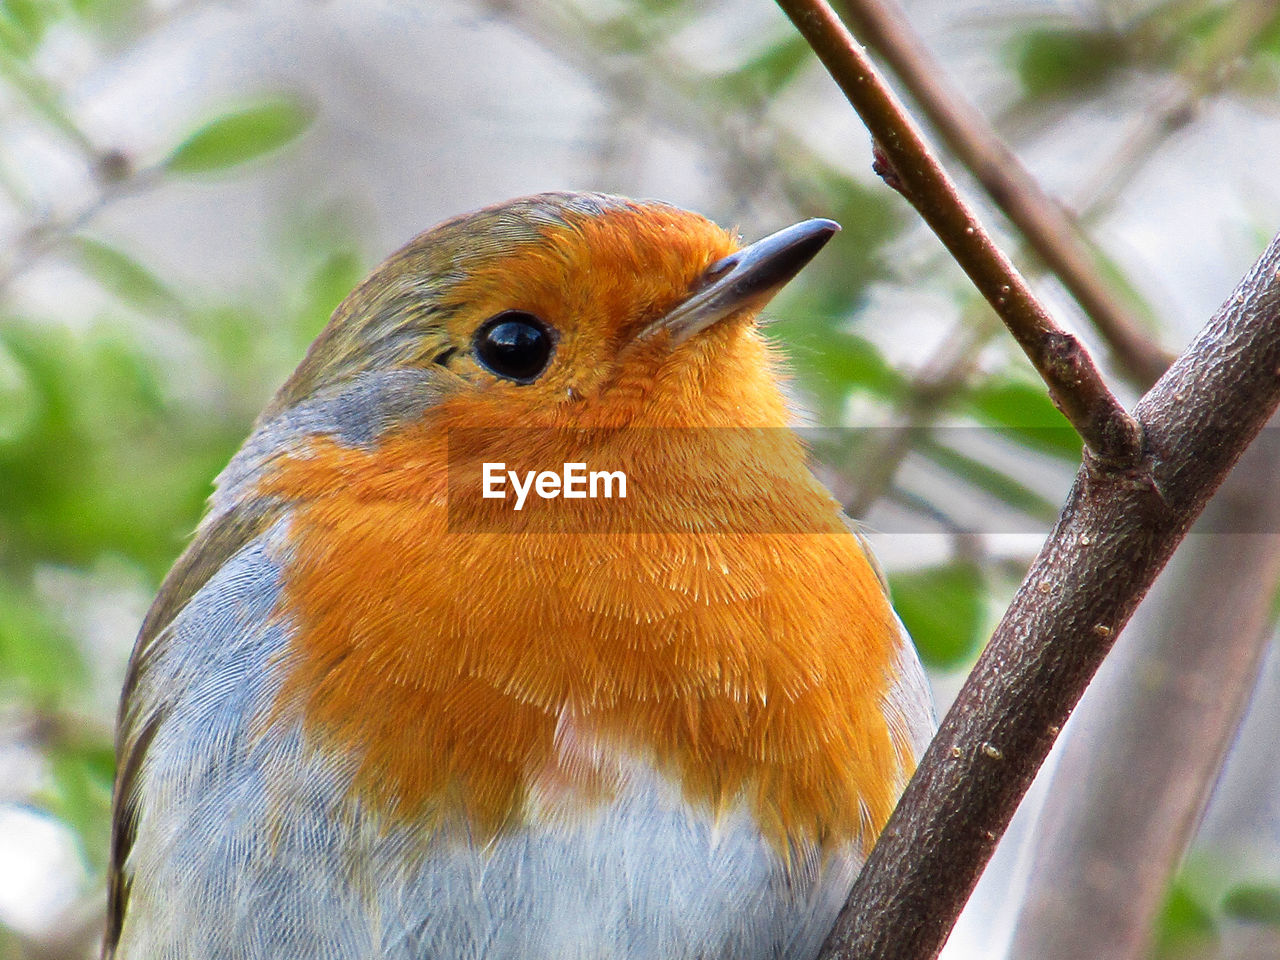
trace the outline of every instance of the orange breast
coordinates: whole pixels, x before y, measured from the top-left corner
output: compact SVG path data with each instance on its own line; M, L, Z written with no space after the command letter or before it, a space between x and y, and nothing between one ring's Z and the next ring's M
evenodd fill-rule
M769 431L753 448L735 431L661 431L663 440L625 446L631 490L626 502L558 501L560 510L609 510L613 532L573 532L571 514L537 513L557 501L529 503L525 533L486 532L511 519L510 507L467 494L456 479L488 454L479 441L455 432L452 451L438 420L403 432L371 452L318 440L262 486L298 502L292 526L293 553L282 611L297 625L280 709L299 709L319 746L360 756L356 790L392 815L442 825L463 817L472 831L487 836L518 826L527 815L531 790L553 789L572 803L604 802L612 788L607 772L557 749L557 726L568 716L576 729L643 757L681 783L689 802L720 810L745 798L771 839L870 843L892 809L901 761L880 709L897 640L896 626L875 574L826 493L805 470L797 440L785 431ZM733 533L682 533L675 523L720 524L727 513L747 519ZM549 432L535 459L550 464L572 454ZM698 463L721 482L711 489L678 466ZM757 516L773 518L768 533L752 527ZM767 475L725 474L735 466Z

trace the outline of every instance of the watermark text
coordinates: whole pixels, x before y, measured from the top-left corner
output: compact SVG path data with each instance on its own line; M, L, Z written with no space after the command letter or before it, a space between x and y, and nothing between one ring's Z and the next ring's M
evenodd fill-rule
M486 499L506 499L508 482L515 494L514 510L518 511L522 509L531 490L542 499L564 498L569 499L626 498L627 477L623 471L588 471L585 462L568 462L563 464L561 472L549 471L526 471L522 477L516 470L506 470L506 462L484 462L482 496Z

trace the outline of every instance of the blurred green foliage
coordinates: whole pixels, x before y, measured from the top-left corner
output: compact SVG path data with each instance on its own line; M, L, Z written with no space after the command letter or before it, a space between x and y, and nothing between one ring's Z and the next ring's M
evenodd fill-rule
M1201 901L1188 884L1176 880L1170 887L1156 924L1157 934L1153 950L1155 960L1174 960L1183 957L1204 955L1218 939L1218 924L1210 907Z
M811 63L812 53L807 43L798 34L785 36L747 59L740 67L725 74L720 80L727 91L741 99L762 99L776 95L791 81L800 75Z
M1081 440L1051 401L1042 384L1032 381L1020 372L992 377L973 385L962 394L963 403L978 421L1033 449L1057 456L1073 463L1079 462L1082 449Z
M1124 35L1109 29L1087 29L1070 27L1057 29L1034 29L1018 35L1011 44L1010 54L1025 95L1032 99L1073 98L1099 89L1128 65L1129 58Z
M26 801L73 829L89 871L88 899L97 899L106 858L109 803L114 764L110 718L96 705L112 696L92 687L98 674L77 617L45 582L48 571L68 571L86 584L143 583L155 587L191 535L215 476L239 444L271 385L281 380L364 266L351 249L310 243L302 269L278 278L277 302L251 306L232 294L222 303L193 302L145 265L139 255L92 232L93 205L67 232L62 217L42 225L39 210L19 212L36 223L0 255L0 693L0 705L42 758L42 777ZM43 41L55 29L78 31L109 48L127 45L145 21L143 6L130 0L3 0L0 4L0 91L23 107L17 118L35 121L71 155L90 153L105 193L121 183L134 191L158 188L167 177L224 174L281 149L305 133L314 112L293 95L279 94L234 106L190 127L155 170L138 170L108 149L98 155L63 104L57 86L31 65ZM110 304L87 324L25 311L2 289L40 258L57 259L102 289ZM20 167L0 156L10 203L24 203ZM21 937L0 927L0 955L26 956Z
M988 623L986 598L988 592L987 577L973 560L957 559L951 563L924 569L907 571L891 575L890 581L895 607L927 666L942 669L955 668L969 662L985 636Z
M1247 867L1219 856L1209 857L1201 856L1184 866L1170 884L1157 923L1157 932L1152 960L1177 960L1217 956L1261 956L1258 950L1273 950L1274 944L1280 943L1280 877L1260 878ZM1266 931L1259 943L1273 945L1250 948L1243 953L1237 948L1225 947L1232 930L1245 931Z
M1223 913L1235 920L1246 923L1264 925L1275 928L1280 928L1280 884L1273 882L1243 882L1232 887L1225 895L1221 904Z
M288 144L306 130L312 119L312 112L291 99L281 98L220 114L194 131L176 147L163 164L166 171L178 174L196 174L220 172L258 158Z

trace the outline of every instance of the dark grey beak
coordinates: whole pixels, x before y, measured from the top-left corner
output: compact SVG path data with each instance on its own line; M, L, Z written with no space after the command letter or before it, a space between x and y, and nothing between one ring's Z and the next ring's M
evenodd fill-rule
M763 306L808 263L840 228L833 220L811 219L783 229L710 265L704 274L700 286L685 300L641 332L641 338L668 329L674 343L680 343L744 308Z

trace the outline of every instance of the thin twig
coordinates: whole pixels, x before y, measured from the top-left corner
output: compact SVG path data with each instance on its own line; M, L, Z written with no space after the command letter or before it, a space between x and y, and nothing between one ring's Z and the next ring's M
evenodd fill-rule
M632 18L620 17L603 24L587 16L572 3L540 2L536 0L473 0L478 8L497 16L587 76L596 77L608 91L625 89L665 126L713 147L729 182L729 195L740 197L760 196L766 186L791 200L801 188L781 155L802 150L805 161L831 168L814 150L780 133L761 139L758 125L743 125L709 98L713 91L704 76L651 40ZM643 65L644 89L637 95L637 64Z
M27 101L32 110L63 137L79 154L98 190L97 194L77 209L67 214L38 211L28 226L21 230L8 256L0 265L0 298L4 295L13 281L88 225L105 209L124 197L159 184L163 171L159 166L136 170L127 154L115 148L99 148L65 108L62 93L54 84L11 56L0 54L0 79ZM196 0L180 0L163 10L152 11L133 38L133 44L138 45L162 28L198 11L202 5ZM0 158L0 186L20 209L33 206L23 184L13 177Z
M1239 456L1280 404L1280 240L1278 236L1188 350L1137 405L1149 458L1142 470L1120 470L1087 458L1053 531L941 727L860 875L820 960L924 960L937 955L1004 829L1073 707L1147 589Z
M100 152L87 135L67 114L56 91L42 78L30 71L26 65L8 55L0 55L0 77L7 81L9 87L19 93L33 110L75 147L90 168L95 168Z
M104 185L100 193L77 210L63 217L42 221L27 228L21 235L7 261L0 263L0 297L4 296L13 282L41 259L56 249L91 223L102 211L124 197L146 189L158 182L161 172L158 167L126 173L121 179L111 181Z
M1193 116L1199 101L1224 89L1241 70L1241 58L1280 10L1280 0L1246 0L1231 7L1205 45L1175 69L1183 75L1151 110L1142 111L1142 119L1116 152L1066 206L1078 212L1071 222L1075 229L1091 221L1115 202L1121 188L1136 175L1145 159L1167 138ZM864 469L845 508L853 516L862 516L883 492L909 450L906 445L926 428L933 414L964 386L965 378L952 376L943 365L942 355L955 353L946 347L910 384L900 414L907 421L864 461ZM931 100L939 101L938 108L946 112L949 91L933 58L906 26L885 17L891 5L873 0L845 0L844 5L862 35L882 54L914 98L927 108ZM1140 362L1152 377L1169 364L1156 345L1147 343L1144 356L1120 367L1131 380L1143 380L1133 372ZM983 117L957 98L959 116L952 121L963 125L967 116L975 117L965 134L981 139L984 128L990 130ZM913 408L912 395L920 387L937 400L932 411ZM1015 258L1020 261L1035 249L1035 237L1027 232ZM940 396L934 382L949 383L952 394ZM1050 197L1049 214L1068 216ZM957 357L957 366L969 367L965 357ZM1005 145L993 139L992 148L1003 151ZM1041 248L1040 258L1047 263L1052 259ZM1123 349L1112 343L1114 354Z
M917 129L856 41L824 0L777 0L817 54L873 134L892 168L891 176L997 312L1047 385L1051 397L1096 457L1117 464L1135 465L1140 457L1141 439L1137 424L1110 392L1091 358L1077 339L1058 327L1032 293L1028 285L978 221L927 146Z
M963 162L1080 305L1110 350L1119 368L1139 387L1150 387L1173 359L1143 331L1131 313L1101 277L1095 257L1074 218L1039 185L982 114L967 102L945 78L944 70L910 27L904 13L893 0L844 0L840 5L861 39L879 51L951 151Z
M999 327L990 319L985 321L967 322L953 335L945 337L934 353L906 386L898 412L898 420L860 460L863 467L852 496L844 500L845 510L851 517L862 517L891 485L902 463L930 429L933 422L954 396L963 389L976 364L979 354ZM991 315L977 300L987 319Z

